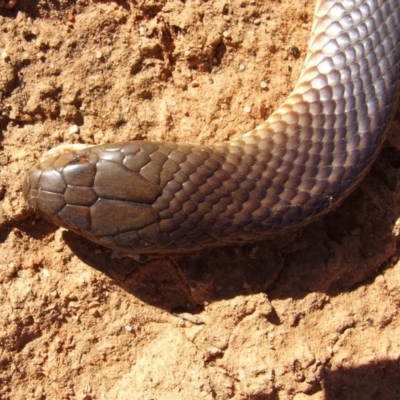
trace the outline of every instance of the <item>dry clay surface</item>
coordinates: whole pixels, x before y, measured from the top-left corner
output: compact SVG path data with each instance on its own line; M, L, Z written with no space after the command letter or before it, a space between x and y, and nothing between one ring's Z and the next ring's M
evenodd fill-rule
M242 400L391 399L400 399L400 270L398 245L400 230L400 118L398 109L388 143L364 182L336 211L300 231L260 243L171 257L123 257L51 225L27 210L21 192L22 178L46 150L62 143L97 143L141 139L177 141L210 144L234 138L265 120L293 88L302 66L313 17L314 1L230 0L196 1L192 0L102 1L77 0L39 1L0 1L0 399L229 399Z

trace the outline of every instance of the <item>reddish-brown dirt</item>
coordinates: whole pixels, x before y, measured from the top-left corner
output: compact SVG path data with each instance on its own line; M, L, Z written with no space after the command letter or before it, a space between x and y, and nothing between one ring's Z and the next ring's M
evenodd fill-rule
M400 230L400 109L387 144L365 181L336 211L300 231L263 242L172 257L115 258L110 251L53 226L27 210L21 192L22 179L44 151L61 143L97 143L141 139L178 141L209 144L227 140L253 128L276 109L294 85L302 67L313 16L314 1L233 0L55 1L0 1L0 399L216 399L221 400L400 399L400 271L398 241ZM172 315L177 312L190 312L201 324Z

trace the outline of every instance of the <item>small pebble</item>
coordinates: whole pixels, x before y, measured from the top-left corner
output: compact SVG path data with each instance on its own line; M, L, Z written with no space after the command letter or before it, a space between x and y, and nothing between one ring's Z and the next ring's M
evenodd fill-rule
M75 124L71 126L70 125L69 132L70 134L74 134L79 132L79 127Z
M184 328L185 326L185 321L182 319L180 319L178 323L178 327Z
M48 269L44 268L41 270L41 272L43 276L44 277L46 278L50 276L50 273Z
M36 48L40 48L42 46L42 42L40 38L37 38L34 43L34 45Z
M200 325L204 324L204 321L192 314L184 312L180 313L174 313L172 314L181 319L180 323L179 321L179 326L183 327L187 325L181 323L182 320L185 321L189 322L196 325Z
M260 86L262 89L266 89L268 87L267 82L263 81L260 82Z
M238 373L238 380L241 381L245 379L246 378L246 374L244 370L242 369L240 369Z
M222 354L222 350L216 347L213 347L209 349L208 352L210 356L214 357L218 356Z
M91 315L97 318L101 316L100 312L96 309L91 309L90 311Z
M250 113L252 109L253 108L249 105L247 105L244 107L244 111L247 113Z

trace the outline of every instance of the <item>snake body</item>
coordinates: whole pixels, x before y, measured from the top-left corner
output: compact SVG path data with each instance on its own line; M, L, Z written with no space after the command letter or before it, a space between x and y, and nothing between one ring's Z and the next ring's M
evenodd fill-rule
M213 146L203 146L143 141L100 145L58 156L35 167L24 180L23 193L30 207L57 225L67 228L110 248L139 253L153 253L197 250L206 247L255 241L306 224L337 206L365 175L381 148L399 91L400 59L400 0L321 0L317 3L308 53L299 81L286 101L262 124L239 139Z

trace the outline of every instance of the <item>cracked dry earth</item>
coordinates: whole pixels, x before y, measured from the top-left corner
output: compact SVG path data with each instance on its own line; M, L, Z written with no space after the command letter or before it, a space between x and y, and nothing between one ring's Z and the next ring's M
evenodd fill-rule
M389 140L378 160L359 188L336 211L300 231L263 242L172 257L117 258L108 250L55 227L27 211L20 191L23 177L45 151L61 143L102 143L143 138L209 144L229 139L258 125L288 95L301 70L312 21L314 1L230 0L194 0L100 1L82 0L34 1L0 1L0 399L233 399L237 400L400 399L400 270L398 245L400 230L400 108L396 115ZM174 312L191 312L187 319L174 317Z

